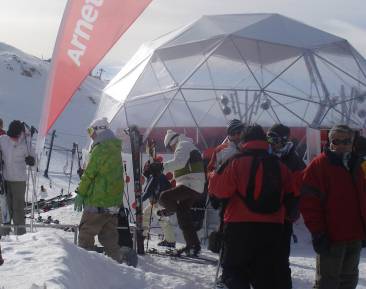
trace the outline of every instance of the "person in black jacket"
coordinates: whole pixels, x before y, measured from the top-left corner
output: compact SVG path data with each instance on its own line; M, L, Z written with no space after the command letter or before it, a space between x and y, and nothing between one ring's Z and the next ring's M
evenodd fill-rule
M161 228L163 232L164 239L156 245L160 246L164 246L170 248L175 248L176 242L174 230L170 220L170 216L166 210L158 204L158 200L161 192L171 189L172 186L167 177L167 176L162 173L163 169L162 164L162 159L159 155L151 164L149 160L144 167L143 174L147 179L147 181L142 198L142 202L149 200L149 205L144 209L143 214L143 227L144 229L143 234L145 238L149 238L150 227L153 216L152 215L158 216L158 221Z
M290 128L282 124L276 124L271 127L267 133L267 141L271 144L272 153L278 156L282 162L286 165L289 170L294 173L294 177L300 178L300 173L306 166L301 157L296 153L296 147L292 141L290 141ZM287 195L288 197L284 201L286 209L286 217L284 225L284 229L282 238L280 254L280 263L278 267L279 270L278 275L279 288L284 289L291 289L292 285L291 272L289 260L291 243L291 238L293 234L293 222L299 217L298 198L294 198L293 195Z

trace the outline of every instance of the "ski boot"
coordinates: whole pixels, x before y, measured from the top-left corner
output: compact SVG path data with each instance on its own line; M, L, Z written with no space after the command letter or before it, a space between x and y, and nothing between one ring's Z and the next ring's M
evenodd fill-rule
M200 253L201 249L200 245L188 245L180 249L176 250L177 256L181 256L183 254L190 257L198 257L199 253Z
M51 224L52 222L52 217L50 216L48 216L46 220L45 219L43 223L46 224Z
M176 244L175 242L170 242L166 240L164 240L160 242L156 245L158 246L162 246L170 248L175 248Z
M124 246L123 245L120 249L120 255L121 253L120 259L120 263L124 263L128 265L129 266L137 267L138 262L138 258L137 254L132 248Z

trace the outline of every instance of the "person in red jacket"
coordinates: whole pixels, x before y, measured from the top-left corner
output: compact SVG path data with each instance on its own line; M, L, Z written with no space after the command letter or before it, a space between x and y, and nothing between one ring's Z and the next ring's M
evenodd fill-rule
M228 202L224 215L225 226L224 231L224 253L222 265L223 269L222 281L230 289L249 289L251 284L254 289L278 288L276 283L277 277L275 268L278 263L278 254L285 215L285 209L283 203L283 199L287 192L292 192L291 173L276 157L268 153L269 145L266 140L266 136L262 128L258 125L252 125L245 128L243 134L243 143L240 148L241 153L227 162L221 167L210 173L209 192L219 198L227 198ZM274 169L267 169L270 162ZM270 191L273 187L277 190Z
M302 197L300 203L300 209L306 225L312 235L313 249L318 254L320 282L313 288L320 289L351 289L356 288L358 281L358 267L362 241L365 237L366 211L366 194L365 180L357 158L352 152L354 133L352 129L345 125L335 125L328 134L329 148L312 160L308 167L304 170L301 191Z

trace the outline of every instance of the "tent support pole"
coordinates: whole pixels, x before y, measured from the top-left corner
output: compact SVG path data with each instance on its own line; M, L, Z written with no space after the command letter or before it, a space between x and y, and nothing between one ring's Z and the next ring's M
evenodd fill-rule
M186 99L181 90L179 90L180 93L185 103L196 126L196 128L197 128L201 138L204 144L206 149L208 148L208 145L202 133L201 129L198 124L190 107L188 104Z

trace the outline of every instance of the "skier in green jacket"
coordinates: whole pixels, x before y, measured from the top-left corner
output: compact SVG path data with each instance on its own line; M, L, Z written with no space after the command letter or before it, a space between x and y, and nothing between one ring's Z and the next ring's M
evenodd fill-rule
M93 141L89 156L89 161L84 171L78 188L76 192L77 196L75 200L75 210L83 212L79 227L79 246L88 250L95 250L94 239L97 234L100 243L104 246L106 254L121 264L123 260L123 255L118 244L117 220L117 216L122 203L122 197L124 185L123 175L122 150L122 143L109 128L109 124L106 118L102 118L94 121L88 129L88 133Z

